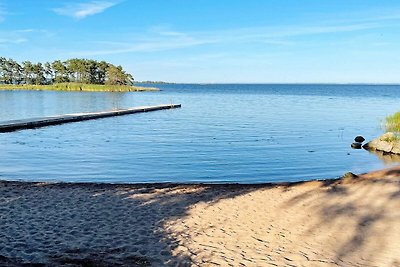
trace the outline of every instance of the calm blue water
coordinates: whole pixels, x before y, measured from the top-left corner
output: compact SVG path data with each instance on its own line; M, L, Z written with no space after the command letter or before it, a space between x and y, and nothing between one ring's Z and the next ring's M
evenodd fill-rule
M136 93L103 93L24 91L0 91L0 121L77 112L106 110L118 108L167 103L182 103L181 109L138 114L9 133L0 134L0 179L16 180L94 182L238 182L243 183L285 181L291 181L337 177L348 171L358 173L386 167L385 163L375 155L363 150L351 150L350 145L354 137L360 134L370 140L382 133L381 123L385 116L400 110L400 86L294 85L159 85L161 92Z

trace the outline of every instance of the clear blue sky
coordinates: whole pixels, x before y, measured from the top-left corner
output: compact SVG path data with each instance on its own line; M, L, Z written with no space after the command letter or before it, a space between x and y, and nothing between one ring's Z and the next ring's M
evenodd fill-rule
M76 57L104 60L121 65L133 74L136 80L157 80L177 82L218 82L267 83L324 82L346 83L351 82L374 83L400 83L400 0L374 0L230 0L73 0L0 0L0 56L10 57L16 60L47 61Z

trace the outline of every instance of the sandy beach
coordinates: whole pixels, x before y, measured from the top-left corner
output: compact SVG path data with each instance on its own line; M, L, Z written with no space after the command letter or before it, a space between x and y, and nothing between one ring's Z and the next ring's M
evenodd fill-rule
M291 184L247 185L157 185L63 184L8 182L0 182L0 266L400 266L400 168L335 180L304 182Z

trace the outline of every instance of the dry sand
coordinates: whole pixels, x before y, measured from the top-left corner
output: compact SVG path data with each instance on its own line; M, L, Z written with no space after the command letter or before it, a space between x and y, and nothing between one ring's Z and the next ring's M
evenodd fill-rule
M291 184L247 186L241 185L132 185L20 183L16 182L0 182L0 266L252 266L400 266L400 169L391 169L354 178Z

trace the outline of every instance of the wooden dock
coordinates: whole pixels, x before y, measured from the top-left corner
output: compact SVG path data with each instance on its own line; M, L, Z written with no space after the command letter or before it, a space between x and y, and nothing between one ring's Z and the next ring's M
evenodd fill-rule
M0 133L16 131L26 129L30 129L73 122L104 118L108 117L119 116L130 114L146 112L169 109L179 108L182 106L179 104L166 104L168 105L146 106L136 107L132 108L98 112L69 114L38 118L15 120L10 121L0 122Z

